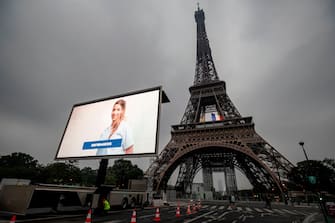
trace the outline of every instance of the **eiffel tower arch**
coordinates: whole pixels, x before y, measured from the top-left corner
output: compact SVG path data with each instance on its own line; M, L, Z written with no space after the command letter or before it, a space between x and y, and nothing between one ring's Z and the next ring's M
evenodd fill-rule
M217 74L211 52L205 28L205 15L202 9L198 8L195 12L195 18L197 26L197 51L195 75L193 84L189 89L190 97L180 124L171 126L171 139L157 158L153 162L145 174L152 178L153 190L158 191L166 189L168 181L175 170L179 167L179 171L175 188L179 194L186 194L190 192L194 178L198 172L202 170L205 190L210 191L213 187L213 172L224 172L225 176L226 189L229 194L237 191L235 169L240 170L248 179L256 191L278 193L283 193L287 179L287 174L293 166L289 161L259 135L255 130L253 121L251 116L242 117L227 94L225 82L220 80Z

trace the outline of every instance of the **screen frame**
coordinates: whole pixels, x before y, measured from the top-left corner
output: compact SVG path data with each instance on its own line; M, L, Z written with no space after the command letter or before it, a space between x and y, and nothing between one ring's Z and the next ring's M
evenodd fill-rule
M64 130L56 152L54 160L58 161L59 160L87 160L92 159L90 160L100 159L123 158L151 157L158 155L159 135L160 123L160 118L161 104L163 103L162 98L165 94L162 89L162 86L158 86L156 87L141 90L133 91L126 93L108 97L103 98L89 101L75 104L73 105L70 113ZM60 157L58 156L61 148L64 137L69 126L69 124L75 108L81 106L83 106L95 103L100 102L111 100L134 95L150 92L154 91L158 91L157 115L156 125L155 142L155 148L154 152L150 153L138 153L130 154L106 155L84 156L76 156Z

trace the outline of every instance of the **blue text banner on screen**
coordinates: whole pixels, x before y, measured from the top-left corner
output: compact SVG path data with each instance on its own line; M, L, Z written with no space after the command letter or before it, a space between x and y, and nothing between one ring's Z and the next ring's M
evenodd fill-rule
M109 139L111 140L106 140L92 141L84 142L83 146L83 150L92 149L112 148L121 147L122 139Z

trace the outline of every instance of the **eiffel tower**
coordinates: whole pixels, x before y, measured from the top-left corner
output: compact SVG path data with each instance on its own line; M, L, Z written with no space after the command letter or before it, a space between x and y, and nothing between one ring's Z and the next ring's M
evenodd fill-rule
M288 173L293 166L289 161L260 136L256 133L252 117L242 117L227 94L225 82L219 79L211 53L205 27L205 15L203 10L198 7L195 13L195 19L197 26L197 50L195 76L193 85L188 89L191 95L183 116L179 125L173 125L171 129L171 138L167 145L145 173L152 178L152 183L154 191L166 190L168 181L175 170L179 167L179 171L175 188L179 194L184 195L192 191L192 183L197 173L202 170L205 191L211 191L213 187L213 172L224 172L227 194L234 194L237 190L235 169L240 170L249 180L255 191L283 194Z

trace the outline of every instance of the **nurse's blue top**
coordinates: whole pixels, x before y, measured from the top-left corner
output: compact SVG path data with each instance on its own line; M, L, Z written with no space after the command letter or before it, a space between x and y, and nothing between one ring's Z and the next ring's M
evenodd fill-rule
M127 124L123 119L117 129L110 138L108 138L111 132L111 126L110 126L104 130L102 134L100 136L100 140L117 139L121 139L121 146L117 147L104 148L98 149L96 155L120 155L125 154L125 150L134 144L133 136L131 130Z

